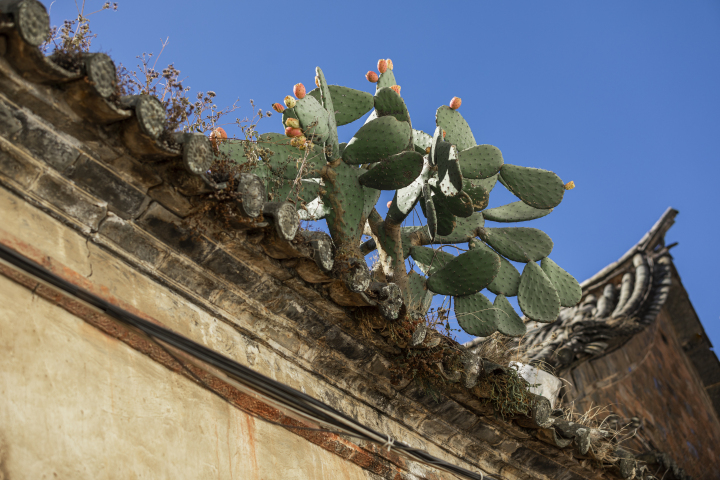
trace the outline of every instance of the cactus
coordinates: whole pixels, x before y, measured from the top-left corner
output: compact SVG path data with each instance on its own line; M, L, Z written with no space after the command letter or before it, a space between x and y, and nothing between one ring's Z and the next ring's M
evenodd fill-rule
M488 228L484 221L507 222L527 221L545 216L562 201L567 186L553 172L503 163L502 151L491 145L478 145L470 127L458 110L462 102L458 96L436 110L434 132L413 129L407 106L401 95L390 59L379 60L376 71L369 71L366 78L376 84L374 93L328 84L320 67L315 70L315 89L306 93L302 84L295 85L294 94L272 108L282 113L282 123L288 134L264 134L258 138L259 159L223 141L218 150L239 163L247 163L278 201L295 202L299 217L309 220L326 219L336 252L334 273L353 272L354 278L362 277L363 255L376 247L384 253L382 267L400 289L409 315L425 315L434 294L454 296L456 319L469 334L487 336L498 330L507 335L523 335L526 326L506 298L517 295L522 313L536 321L555 321L561 305L569 306L579 302L581 290L576 280L548 258L554 243L544 232L533 228ZM490 194L499 180L519 201L487 210ZM339 143L337 127L359 120L371 113L346 144ZM375 208L382 190L396 190L384 220ZM469 250L455 256L432 245L468 244ZM426 225L402 226L414 211L426 218ZM367 223L378 241L359 246ZM405 260L409 255L421 273L406 270ZM357 292L369 282L355 282L347 287ZM493 304L481 292L484 288L497 295ZM521 274L510 261L526 263Z

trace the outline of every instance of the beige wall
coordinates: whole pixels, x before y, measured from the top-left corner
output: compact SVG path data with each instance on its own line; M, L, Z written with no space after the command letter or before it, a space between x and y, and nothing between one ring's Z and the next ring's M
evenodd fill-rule
M183 377L171 372L161 365L5 277L0 276L0 472L3 479L42 478L102 479L113 478L274 479L280 471L286 479L366 479L362 469L279 427L254 419Z

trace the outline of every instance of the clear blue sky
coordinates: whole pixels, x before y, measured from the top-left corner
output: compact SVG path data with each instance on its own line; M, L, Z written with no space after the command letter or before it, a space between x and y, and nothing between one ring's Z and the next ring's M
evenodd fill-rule
M508 163L548 169L577 184L550 216L530 223L548 233L556 243L552 258L581 281L615 260L639 240L669 205L681 211L666 239L680 244L671 252L683 282L712 342L720 348L720 187L720 3L716 1L548 1L344 2L152 1L120 0L118 12L102 12L92 17L92 27L99 35L92 50L107 52L118 62L134 67L136 54L160 51L161 39L170 38L158 66L174 63L194 91L215 90L220 106L240 98L240 116L249 113L249 98L264 109L291 93L292 85L301 82L312 88L315 66L321 66L329 82L373 92L363 75L381 58L391 58L415 127L432 133L435 109L457 95L463 99L461 110L479 142L497 145ZM76 15L74 0L56 0L50 11L53 25ZM260 131L282 131L277 115L261 123ZM502 197L500 187L491 194L491 206L514 200L512 196ZM88 0L87 12L101 7L102 0ZM354 130L344 126L341 141L349 140Z

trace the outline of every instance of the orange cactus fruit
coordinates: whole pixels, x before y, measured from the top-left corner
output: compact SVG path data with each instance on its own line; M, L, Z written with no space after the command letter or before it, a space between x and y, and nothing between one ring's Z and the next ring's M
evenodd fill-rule
M299 128L287 127L286 126L285 132L286 136L291 137L297 137L302 136L302 132Z
M377 82L379 78L376 72L372 71L368 71L366 75L366 79L370 82L372 83L376 83Z
M450 102L449 107L454 110L456 110L460 107L462 102L460 98L458 97L453 97Z
M303 99L306 95L306 90L303 84L299 83L293 86L293 94L299 99Z
M210 133L210 138L212 145L213 149L217 151L219 144L224 140L228 138L227 134L223 128L219 127L215 129Z
M391 70L393 70L393 63L391 59L386 59L386 63L388 68Z
M285 106L289 108L294 108L296 105L296 99L291 96L287 95L284 99Z
M392 204L392 201L393 200L387 202L387 208L390 208Z
M567 190L571 190L575 188L575 184L574 181L570 181L564 185L564 188Z
M398 85L394 85L390 87L393 90L399 95L400 95L401 87Z
M387 61L383 59L380 59L378 62L377 66L378 70L381 74L385 73L388 67L387 65Z
M283 113L285 109L285 108L282 104L278 103L274 103L272 106L272 107L275 111L279 113Z
M296 118L288 117L285 122L286 127L295 128L300 128L300 124L298 119Z
M431 153L431 147L427 147L425 150L426 155L427 154Z
M320 88L320 80L318 76L316 76L315 79L315 83L316 87Z
M442 134L443 138L444 139L446 135L446 131L442 130Z

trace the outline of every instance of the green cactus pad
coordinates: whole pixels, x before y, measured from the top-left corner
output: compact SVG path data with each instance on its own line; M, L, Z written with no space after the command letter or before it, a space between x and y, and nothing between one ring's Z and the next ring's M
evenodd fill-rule
M466 193L470 197L474 211L480 211L487 207L489 200L489 193L483 185L487 183L485 180L465 179L464 177L462 192Z
M524 262L537 261L549 255L553 247L553 243L549 236L540 230L532 228L522 227L507 227L505 228L485 228L480 233L481 238L500 254L513 261Z
M354 165L377 162L403 151L409 146L411 135L410 125L406 122L400 122L392 116L378 117L362 126L348 144L343 153L343 159L346 163Z
M243 146L243 142L235 140L229 140L223 142L219 144L218 149L222 154L226 155L228 159L233 161L238 165L246 163L248 159L245 155L245 150Z
M279 185L270 179L266 183L266 191L273 194L273 201L289 201L294 204L299 208L301 202L309 203L318 197L320 185L316 182L308 180L302 180L296 187L293 181L284 181Z
M441 200L437 195L433 199L437 224L437 230L436 234L440 236L445 236L449 235L454 231L456 224L456 217L451 212L448 205Z
M428 288L438 294L458 296L463 295L468 295L478 292L490 284L497 275L500 267L500 258L496 253L486 246L482 245L459 255L439 270L430 276L428 280Z
M423 157L423 167L420 174L411 184L404 188L398 189L395 194L386 218L395 223L402 223L416 205L422 193L422 187L428 177L430 166L425 157Z
M534 262L528 262L522 273L520 283L518 290L518 303L523 313L531 319L540 322L551 322L556 320L561 308L559 296L551 281L541 268Z
M427 289L426 280L423 276L411 270L408 275L408 289L406 301L407 308L409 311L424 315L426 314L432 302L433 294Z
M457 257L449 253L439 250L435 250L431 248L419 246L414 246L410 248L410 255L422 271L428 275L432 275Z
M454 216L464 218L470 217L474 212L473 203L471 197L466 193L461 191L455 197L442 197L442 200L436 196L436 203L442 202Z
M365 220L363 219L366 201L366 193L363 187L358 183L358 174L365 171L352 167L342 162L336 162L331 170L324 177L324 193L321 198L328 212L326 216L328 228L333 239L340 244L346 243L358 245Z
M437 158L438 150L437 150L439 142L443 141L442 134L442 130L440 127L436 127L435 131L432 138L431 149L429 160L431 165L437 165Z
M437 219L437 214L435 206L433 200L429 197L425 197L422 203L423 207L423 213L427 220L427 224L430 237L432 240L436 237L438 228Z
M328 86L333 101L333 105L335 109L336 122L338 126L346 125L361 118L374 108L374 99L372 94L362 91L342 86L334 85Z
M378 81L376 84L376 92L383 88L388 87L392 87L390 86L396 85L396 80L392 70L388 68L385 72L380 74Z
M305 166L304 177L318 177L320 170L326 163L321 146L316 146L310 151L297 149L299 148L290 145L290 138L278 133L267 133L259 136L257 143L258 148L266 149L272 152L271 156L262 158L275 174L289 180L294 180L297 176L299 167L305 158Z
M413 183L418 177L422 171L423 167L423 156L417 152L413 151L405 151L390 157L377 164L370 170L360 176L359 180L361 185L380 190L395 190L404 188Z
M307 91L307 95L311 96L314 98L322 105L322 97L321 92L319 87L316 87L316 88L308 92ZM283 125L284 123L284 116L283 118Z
M374 99L374 106L377 113L378 117L387 116L393 116L399 121L409 122L407 123L411 125L410 116L404 101L402 99L394 90L388 87L377 90Z
M471 295L457 296L454 299L454 310L458 323L465 332L471 335L481 337L486 337L491 335L497 330L498 314L497 310L485 295L481 293L476 293Z
M298 100L294 109L304 134L308 138L312 138L315 144L323 143L328 139L330 132L328 125L328 113L314 97L306 95L303 99Z
M486 179L472 179L471 181L473 185L479 185L483 187L489 194L494 188L499 178L499 174L493 176Z
M527 328L521 317L516 313L513 307L504 295L500 294L496 296L493 306L496 308L497 318L497 330L502 334L515 337L525 335Z
M370 214L375 207L379 199L382 192L376 189L362 186L364 199L363 214L363 228L364 226L365 220L369 218ZM363 174L363 170L359 170L356 173L359 177Z
M497 295L501 294L509 297L516 296L517 294L520 282L520 274L518 271L508 260L501 256L501 264L498 274L493 281L488 285L487 289L491 292Z
M331 94L323 73L320 67L316 67L316 76L318 80L322 103L322 105L328 113L328 126L330 134L326 142L327 146L329 147L326 155L328 161L333 161L340 158L338 134L337 133L337 125L335 117L335 110L332 99Z
M347 145L347 142L344 142L339 144L339 151L341 157L344 150Z
M486 219L491 221L508 223L513 222L518 222L531 220L543 217L552 212L552 208L548 209L539 209L532 207L521 201L513 203L487 210L483 212Z
M412 133L413 135L413 143L416 151L424 155L428 153L426 148L431 147L432 143L432 137L426 133L420 130L413 129Z
M297 112L296 114L295 108L287 108L283 111L282 116L282 121L283 129L287 126L286 122L288 118L293 118L298 119Z
M503 159L502 154L499 149L491 145L478 145L461 151L458 154L459 163L464 176L468 178L479 179L485 179L497 174L500 170L503 164Z
M521 200L532 207L540 209L547 209L555 207L562 201L565 190L562 180L553 172L540 169L504 164L500 171L500 175L503 185Z
M455 228L451 234L446 236L437 236L434 240L435 243L441 244L446 244L463 243L476 236L476 231L484 226L484 219L481 212L475 212L470 217L464 218L457 218Z
M556 264L555 262L548 258L543 258L541 262L541 267L552 283L559 296L561 306L566 307L570 307L574 306L581 300L582 294L582 288L574 277Z
M476 141L468 124L459 112L451 109L447 106L442 106L437 109L436 116L436 125L446 131L446 136L444 140L453 144L460 150L465 150L477 145Z

